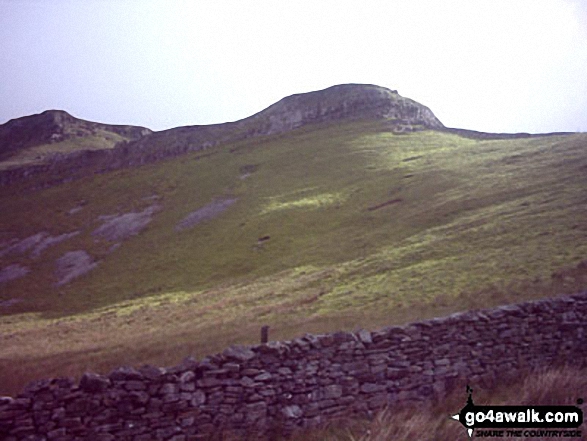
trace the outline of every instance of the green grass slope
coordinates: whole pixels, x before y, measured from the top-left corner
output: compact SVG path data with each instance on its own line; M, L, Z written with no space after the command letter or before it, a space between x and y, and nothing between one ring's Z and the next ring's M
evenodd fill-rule
M38 259L26 254L0 256L0 269L16 264L30 268L28 275L0 284L0 302L19 300L0 309L0 379L0 392L13 392L28 380L47 375L77 375L87 369L102 371L124 363L172 364L190 353L201 356L230 344L257 342L259 326L270 324L272 338L288 338L308 332L321 332L397 323L467 309L586 289L587 285L587 199L587 134L577 134L513 139L477 140L441 131L423 131L394 135L386 121L360 121L305 126L289 133L244 140L138 168L120 170L33 192L20 185L0 189L0 243L45 232L53 236L74 232L79 234L45 249ZM99 216L139 212L156 203L159 208L146 228L112 248L115 243L91 234L103 223ZM67 251L85 250L99 263L95 269L65 285L56 286L55 261ZM236 201L189 228L179 230L175 227L192 212L229 199Z

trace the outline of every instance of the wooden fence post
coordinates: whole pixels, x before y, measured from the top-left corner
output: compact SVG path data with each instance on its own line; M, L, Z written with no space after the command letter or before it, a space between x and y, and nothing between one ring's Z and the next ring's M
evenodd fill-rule
M265 325L261 327L261 343L264 344L268 342L268 336L269 326Z

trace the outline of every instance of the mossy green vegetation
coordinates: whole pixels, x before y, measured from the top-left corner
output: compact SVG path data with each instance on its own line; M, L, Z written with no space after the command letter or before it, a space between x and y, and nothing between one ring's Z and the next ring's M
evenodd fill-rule
M0 189L0 241L27 237L40 232L56 235L76 231L81 234L45 249L39 259L26 254L0 256L0 268L14 262L31 268L29 275L3 284L0 300L19 299L23 301L1 310L1 369L8 369L14 360L31 369L8 373L18 385L36 375L77 374L83 369L103 370L124 363L174 363L191 352L201 356L233 343L255 343L260 324L270 324L273 338L288 338L305 333L372 327L587 288L587 211L587 134L478 141L438 130L394 135L384 121L356 121L337 124L306 126L286 134L252 138L140 167L99 174L43 190L31 191L31 182ZM161 206L145 229L112 248L113 243L90 234L102 224L99 216L141 211L154 204ZM67 251L86 250L99 263L96 269L61 287L56 287L55 261ZM174 227L191 212L226 198L237 199L226 211L179 232ZM67 353L68 367L61 362Z

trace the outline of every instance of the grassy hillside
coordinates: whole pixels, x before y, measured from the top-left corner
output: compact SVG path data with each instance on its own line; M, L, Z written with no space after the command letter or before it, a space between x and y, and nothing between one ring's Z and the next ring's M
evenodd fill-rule
M57 154L67 154L82 150L94 150L111 149L118 143L128 139L115 133L102 130L98 130L95 135L89 137L65 140L57 143L48 143L35 146L20 150L1 162L0 163L0 170L3 170L21 166L45 163L53 156Z
M56 155L62 156L74 152L86 150L100 150L114 148L116 144L125 141L135 140L152 133L148 128L126 125L112 125L93 122L76 118L64 111L58 110L48 110L41 113L14 119L0 125L0 172L12 168L24 166L50 163Z
M346 123L303 127L287 134L248 139L139 168L119 170L32 193L23 185L0 189L0 253L12 243L42 232L55 236L78 231L76 235L44 249L40 257L16 253L0 256L0 269L17 264L30 269L28 275L0 284L0 302L10 302L11 306L0 306L0 393L15 393L26 381L39 377L80 374L84 369L103 371L124 363L173 364L189 354L201 356L233 343L257 342L260 325L271 325L271 339L288 338L305 333L377 326L587 288L587 207L584 190L587 186L587 134L479 141L447 132L425 131L399 135L391 132L385 121L357 121ZM111 241L91 233L106 222L99 216L141 212L156 205L152 220L137 236ZM95 269L65 285L56 286L55 261L65 253L83 249L98 263ZM200 222L186 229L175 228L188 216L199 209Z

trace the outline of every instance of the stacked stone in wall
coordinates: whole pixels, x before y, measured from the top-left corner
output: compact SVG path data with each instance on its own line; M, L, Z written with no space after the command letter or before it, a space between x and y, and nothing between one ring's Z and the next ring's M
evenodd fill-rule
M587 293L465 313L374 331L344 332L322 335L307 335L293 340L246 347L230 347L223 352L198 361L188 358L180 365L169 368L147 366L139 368L122 367L105 376L86 373L77 384L69 379L56 379L33 382L15 398L0 398L0 439L8 441L39 440L63 441L78 440L112 441L117 440L139 441L156 440L186 441L215 439L222 430L261 440L275 434L288 434L297 429L315 427L337 417L371 415L384 407L441 398L456 384L492 384L497 380L517 375L530 369L574 362L584 367L587 362Z

